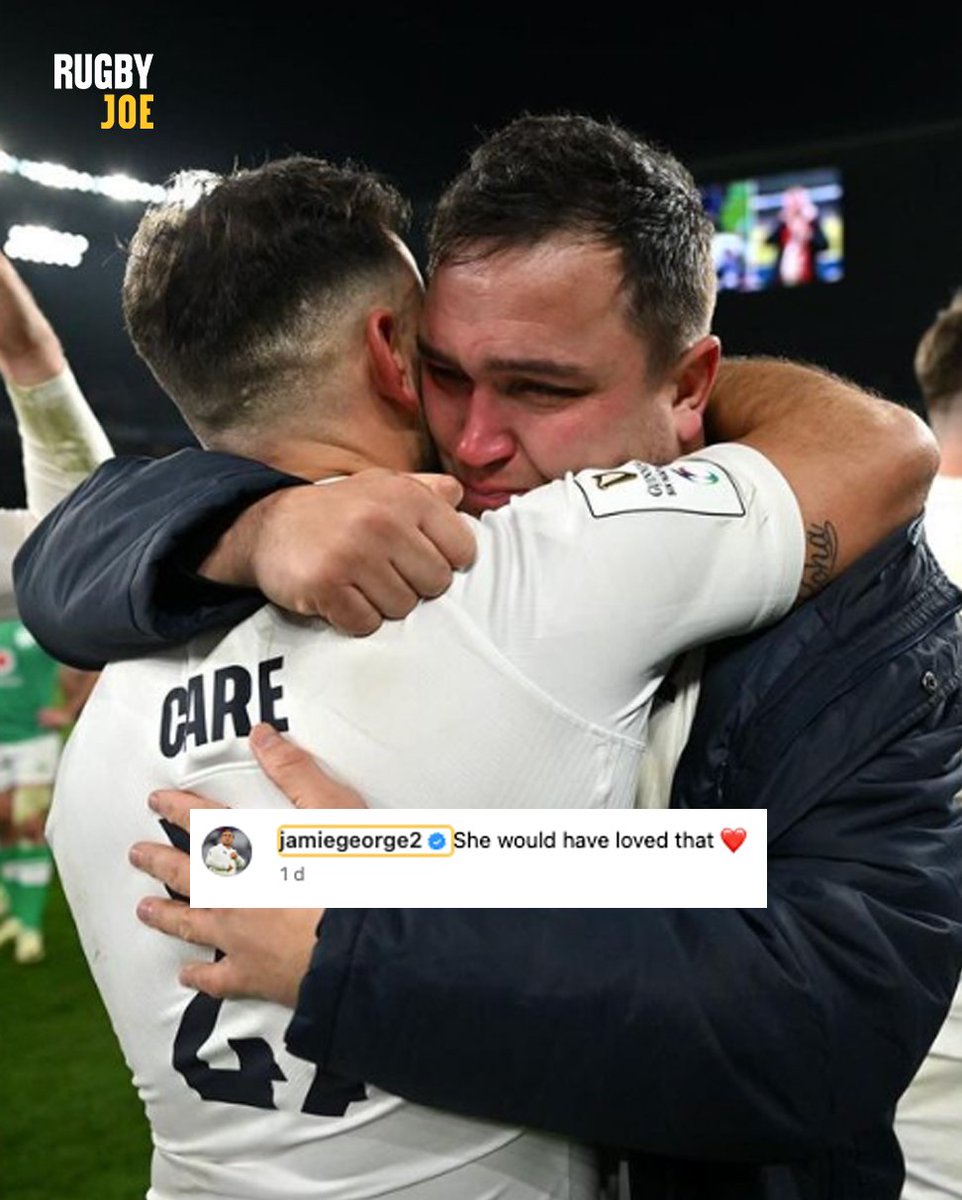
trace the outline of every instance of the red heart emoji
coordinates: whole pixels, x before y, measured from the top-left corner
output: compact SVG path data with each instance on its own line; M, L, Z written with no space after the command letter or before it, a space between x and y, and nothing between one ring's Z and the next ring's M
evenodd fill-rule
M724 843L729 849L733 853L739 849L746 839L747 833L744 828L739 827L735 829L730 828L726 828L721 831L721 837Z

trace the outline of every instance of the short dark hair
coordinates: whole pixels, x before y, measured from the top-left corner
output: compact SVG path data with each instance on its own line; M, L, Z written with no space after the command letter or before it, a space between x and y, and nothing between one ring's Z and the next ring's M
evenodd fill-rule
M146 212L132 240L123 288L123 305L127 327L135 346L190 423L206 434L256 422L269 415L270 397L281 397L303 371L307 351L359 287L398 267L399 253L391 235L405 228L410 208L397 191L377 176L355 165L341 166L298 155L220 177L198 172L173 177L168 200Z
M935 321L924 334L917 348L914 363L916 376L930 411L946 410L955 401L962 401L962 289L955 294L948 308L939 312Z
M489 138L474 152L466 169L450 184L439 201L429 235L430 271L445 264L476 260L509 249L533 245L560 233L585 236L621 251L623 283L632 319L649 338L658 369L669 364L692 342L708 331L715 299L715 275L712 256L712 226L690 173L671 155L654 147L613 122L604 124L582 115L523 116Z

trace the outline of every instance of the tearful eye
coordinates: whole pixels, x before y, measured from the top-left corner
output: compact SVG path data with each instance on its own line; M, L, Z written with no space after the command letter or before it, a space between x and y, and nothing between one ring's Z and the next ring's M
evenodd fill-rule
M468 382L468 377L463 373L453 368L446 367L427 362L426 367L429 374L439 384L450 386L462 385Z
M588 395L588 389L581 387L567 387L538 381L522 380L509 385L506 390L508 395L520 397L529 396L534 398L559 399L575 399Z

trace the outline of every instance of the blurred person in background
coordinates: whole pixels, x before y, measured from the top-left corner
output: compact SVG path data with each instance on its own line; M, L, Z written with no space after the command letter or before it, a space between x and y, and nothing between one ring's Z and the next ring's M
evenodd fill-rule
M945 1023L921 1068L899 1105L896 1128L906 1160L905 1200L962 1199L962 991L960 987ZM957 292L948 308L940 312L917 346L915 371L941 451L941 467L932 486L926 508L926 533L931 547L947 574L957 585L962 586L962 291Z
M793 286L814 282L817 277L817 255L828 248L828 242L820 222L817 208L806 188L797 185L785 191L779 220L766 238L766 243L777 250L773 281L784 286Z
M0 621L0 918L0 947L13 943L15 961L23 965L38 962L44 957L43 920L52 873L52 859L44 837L44 823L49 809L62 743L60 732L75 721L96 678L93 674L60 667L37 643L19 620Z
M110 443L88 405L67 362L58 337L9 259L0 251L0 370L15 413L21 439L27 508L22 510L0 510L0 621L16 616L11 570L14 554L39 519L43 517L98 465L113 455Z
M39 521L99 464L112 456L110 443L79 388L55 331L9 259L0 252L0 371L15 414L20 435L27 508L0 511L0 945L13 944L15 961L24 964L39 962L44 956L42 925L53 865L42 833L62 742L57 730L70 728L97 676L60 666L40 648L16 617L11 562L24 539Z

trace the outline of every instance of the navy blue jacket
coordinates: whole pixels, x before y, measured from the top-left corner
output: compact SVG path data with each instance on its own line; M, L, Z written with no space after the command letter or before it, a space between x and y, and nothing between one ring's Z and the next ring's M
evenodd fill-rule
M916 525L895 534L817 597L770 630L714 649L690 740L675 780L674 806L768 807L770 900L765 910L333 910L328 913L289 1033L290 1049L326 1067L333 1083L363 1079L422 1103L536 1126L626 1149L638 1200L896 1200L901 1190L902 1162L891 1128L892 1110L941 1024L962 966L962 829L950 798L962 785L962 644L956 613L962 598L935 566ZM288 480L234 459L204 465L191 455L185 463L102 467L106 485L89 484L51 519L19 559L20 604L28 623L49 648L72 649L72 661L95 662L106 648L139 652L172 628L180 638L217 622L216 606L209 604L199 620L174 610L183 555L249 496ZM130 542L129 524L145 530L130 556L76 541L88 520ZM69 615L93 642L74 644L50 602L53 587L61 598L82 597ZM140 500L177 493L192 516L164 511ZM233 462L236 475L218 486L215 475ZM56 561L63 576L54 586L44 572ZM234 619L257 598L232 600ZM134 480L121 497L117 482L126 470ZM159 607L151 603L151 587L167 597Z

